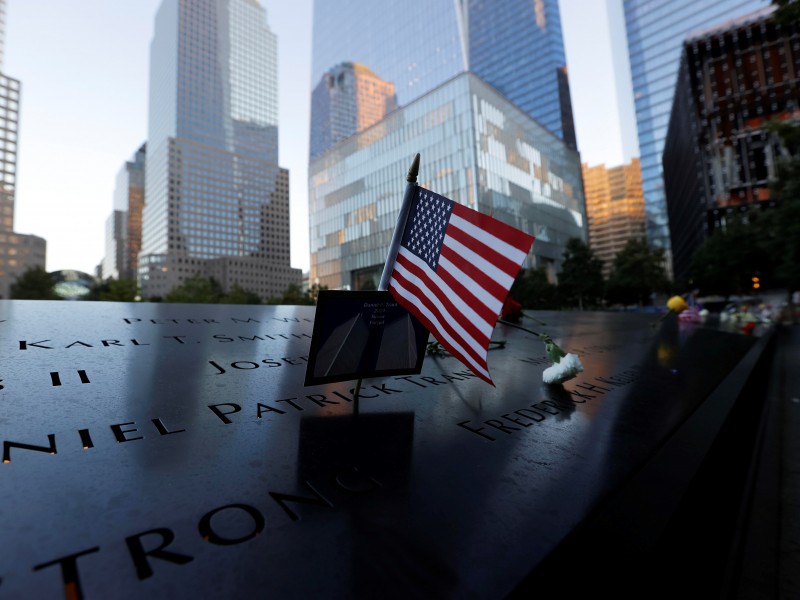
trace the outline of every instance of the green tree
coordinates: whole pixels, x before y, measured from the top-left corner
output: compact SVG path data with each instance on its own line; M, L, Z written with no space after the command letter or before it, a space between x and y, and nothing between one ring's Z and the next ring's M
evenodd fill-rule
M537 309L554 309L558 307L557 294L557 287L549 282L545 267L542 266L534 269L525 269L521 271L511 288L509 295L520 303L524 308Z
M602 300L604 284L602 273L602 262L580 238L571 238L567 243L566 248L563 254L564 260L558 283L559 297L566 306L577 306L582 311L585 305L593 306L599 304Z
M289 285L282 295L274 296L268 299L266 303L272 305L315 305L320 290L328 288L315 284L308 290L304 292L299 284L293 284Z
M772 282L773 261L768 247L769 243L766 235L766 224L770 216L751 213L748 218L732 217L726 220L724 229L719 229L706 238L701 246L691 259L690 272L692 288L699 289L701 295L721 295L726 297L735 294L745 294L752 291L752 277L757 276L764 282Z
M668 291L670 286L664 266L664 249L651 249L643 238L635 238L628 241L625 247L615 256L607 288L607 297L609 302L627 305L632 304L647 305L653 293Z
M220 303L229 304L249 304L253 305L262 303L260 296L254 292L246 290L239 285L238 282L234 282L229 291L221 296L219 300Z
M10 297L13 299L39 299L48 300L59 299L54 290L55 281L52 275L44 270L42 266L36 266L28 269L18 277L12 284L10 290Z
M118 279L110 278L93 286L90 292L85 298L86 300L117 301L130 302L135 301L138 295L138 286L135 280L126 278Z
M765 212L761 231L766 243L767 250L775 266L774 273L778 284L786 287L789 293L800 288L800 124L773 122L768 127L781 138L783 156L779 159L777 180L772 184L772 190L778 202L774 210Z
M773 0L772 4L776 6L777 8L774 14L775 21L782 25L787 25L798 22L800 21L800 1L796 0Z
M171 303L219 303L223 295L223 291L219 283L214 279L198 273L186 279L181 285L174 288L164 296L163 301Z

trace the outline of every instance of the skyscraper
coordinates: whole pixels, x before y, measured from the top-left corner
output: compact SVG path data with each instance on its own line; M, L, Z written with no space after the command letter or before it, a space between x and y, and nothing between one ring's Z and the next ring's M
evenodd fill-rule
M300 283L301 271L290 267L288 170L278 167L277 38L268 25L264 8L255 0L163 0L158 12L150 52L150 101L141 250L139 258L139 277L143 297L161 296L195 273L215 277L226 291L235 283L265 298L283 292L290 283Z
M671 0L667 2L654 2L650 0L623 0L635 106L646 213L647 238L651 246L665 249L668 257L672 256L663 175L662 158L683 42L687 35L697 29L720 23L769 4L769 0Z
M16 185L16 166L21 86L19 81L9 77L0 71L0 298L9 298L10 289L15 280L29 268L37 266L44 268L46 260L46 243L43 238L14 232L14 209ZM0 0L0 70L2 67L3 46L5 25L5 0Z
M671 118L666 136L663 165L676 279L689 280L692 258L708 236L718 229L725 230L731 218L773 208L779 201L771 187L777 178L780 157L787 152L779 136L770 131L768 123L774 120L800 124L800 28L797 24L776 24L773 15L775 6L769 6L691 35L684 44Z
M344 63L331 69L325 74L312 92L312 110L313 122L311 126L310 156L312 160L327 149L344 139L376 123L397 107L396 97L394 84L382 80L364 65L357 63Z
M569 237L586 238L584 200L572 115L557 0L315 0L311 84L322 84L333 66L359 62L381 79L394 85L398 108L380 121L331 146L314 146L309 171L309 202L311 257L310 282L333 287L361 288L374 285L379 278L397 216L401 194L397 190L416 151L421 153L420 181L423 186L535 235L537 240L525 266L544 267L554 281ZM311 140L324 130L326 114L312 103Z
M586 224L579 154L473 73L462 73L392 113L375 125L340 142L309 165L309 204L311 253L310 281L331 288L363 289L378 284L400 208L405 176L416 151L421 155L419 182L422 186L536 236L536 240L524 267L543 267L555 281L567 240L574 237L586 241Z
M136 275L138 256L141 245L142 212L144 204L144 189L146 144L143 144L134 155L132 159L124 164L117 176L113 202L113 210L106 223L105 255L101 266L102 270L100 275L103 279L114 278L136 279Z
M569 90L565 76L565 55L557 0L358 0L315 0L314 7L312 70L312 85L316 86L331 68L341 63L356 62L364 64L381 79L394 84L399 105L407 104L460 73L470 70L494 87L520 108L575 149L575 141Z
M630 163L611 168L602 165L591 167L583 164L583 178L586 201L586 210L588 226L589 246L597 257L603 261L603 274L608 278L615 257L625 246L630 239L645 238L645 214L641 180L641 171L639 159L633 159Z

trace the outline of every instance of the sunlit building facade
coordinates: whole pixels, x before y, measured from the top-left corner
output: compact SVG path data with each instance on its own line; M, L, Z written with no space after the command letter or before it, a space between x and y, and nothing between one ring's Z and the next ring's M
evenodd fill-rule
M375 125L343 141L309 164L309 205L311 253L310 281L330 288L361 289L374 286L379 281L405 189L405 176L417 151L421 156L419 184L451 199L499 219L537 237L524 267L544 267L555 281L567 240L574 236L586 241L586 224L579 155L575 150L472 73L463 73L395 111Z
M138 256L141 245L142 212L144 204L144 189L146 144L143 144L134 155L132 159L124 164L117 176L113 202L113 209L106 221L105 234L105 253L101 266L101 278L136 279Z
M236 283L264 298L283 293L290 283L300 284L301 271L290 267L288 171L278 166L277 39L269 27L264 9L256 0L164 0L157 13L150 53L150 99L141 250L139 254L139 280L143 298L162 296L194 274L214 277L227 290Z
M16 170L21 85L19 81L7 76L0 70L0 299L9 298L12 284L28 269L37 266L45 268L46 260L46 241L41 237L14 232L14 211L16 187ZM5 0L0 0L0 69L2 66L5 26Z
M663 177L662 158L683 43L688 34L695 30L718 24L769 4L769 0L671 0L667 2L656 2L652 0L624 0L624 8L639 145L646 213L647 240L652 247L665 249L669 261L668 268L672 272L669 223Z
M566 83L565 56L558 0L315 0L314 7L312 65L312 85L316 86L330 69L339 64L350 62L362 63L383 80L394 84L399 105L404 106L462 72L472 71L502 93L513 103L574 149L575 143L569 87Z
M588 230L589 245L595 256L603 262L603 275L607 278L610 274L614 258L625 246L630 239L645 239L645 210L642 189L641 169L639 159L632 159L631 163L608 168L603 165L591 167L585 164L582 166Z
M312 92L312 119L310 145L310 156L312 160L340 141L376 123L397 107L397 103L394 85L381 79L365 66L358 63L344 63L333 68L324 75Z
M800 122L800 24L779 25L773 20L774 6L768 6L715 27L696 32L685 40L664 153L664 174L676 278L688 279L692 256L708 236L725 227L730 216L773 208L777 201L770 187L777 175L778 160L785 152L780 137L768 129L769 121Z

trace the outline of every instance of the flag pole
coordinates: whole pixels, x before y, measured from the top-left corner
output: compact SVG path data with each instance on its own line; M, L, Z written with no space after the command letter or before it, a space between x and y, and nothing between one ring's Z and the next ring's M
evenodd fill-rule
M408 183L405 191L397 223L390 245L389 251L378 289L382 291L387 290L398 252L414 195L419 168L420 154L417 153L408 172L406 179ZM357 416L359 411L359 398L363 378L359 378L356 383L354 394L354 416Z
M420 154L417 153L409 170L406 179L408 183L406 188L397 223L392 239L384 268L378 289L384 291L388 289L389 283L399 249L414 195L419 168Z

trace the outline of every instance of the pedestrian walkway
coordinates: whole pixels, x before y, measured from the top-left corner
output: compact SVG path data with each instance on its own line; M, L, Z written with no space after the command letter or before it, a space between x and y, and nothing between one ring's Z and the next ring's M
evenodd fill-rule
M781 507L779 561L780 600L800 600L800 325L787 325L780 329L775 360L780 362L780 379L778 389L781 407L782 436L781 487Z

